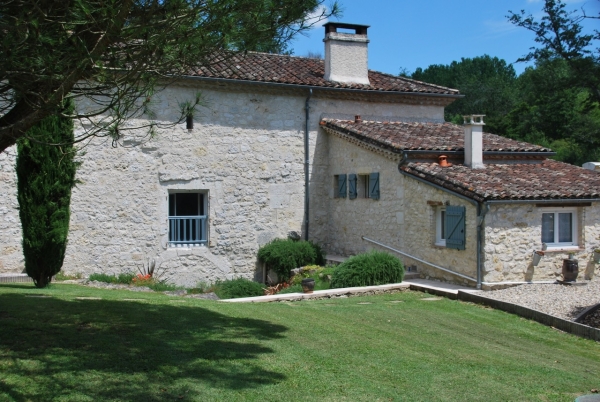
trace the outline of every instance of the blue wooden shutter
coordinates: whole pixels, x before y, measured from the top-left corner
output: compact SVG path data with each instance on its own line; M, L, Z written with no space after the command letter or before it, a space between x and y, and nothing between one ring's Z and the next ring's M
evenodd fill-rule
M338 175L338 180L337 197L340 198L346 198L347 190L347 181L346 176L345 174L342 174Z
M445 231L446 247L461 250L465 250L465 217L466 209L462 206L446 206L445 219Z
M379 199L380 197L379 184L379 173L371 173L369 179L369 198L375 199Z
M356 199L357 197L357 175L355 174L349 174L348 180L349 188L349 198L352 199Z

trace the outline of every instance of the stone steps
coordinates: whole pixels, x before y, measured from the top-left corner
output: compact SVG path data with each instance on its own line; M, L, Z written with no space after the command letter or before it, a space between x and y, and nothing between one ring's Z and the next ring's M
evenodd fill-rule
M7 274L0 274L0 283L28 283L33 282L31 278L25 274L20 274L11 273Z

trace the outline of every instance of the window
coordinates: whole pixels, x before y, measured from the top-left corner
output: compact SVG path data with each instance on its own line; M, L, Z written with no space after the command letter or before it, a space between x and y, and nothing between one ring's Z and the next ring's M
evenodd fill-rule
M436 214L436 231L435 244L439 246L444 246L444 248L446 244L445 231L445 215L446 211L445 207L437 207L435 212Z
M347 181L346 176L345 174L341 174L339 175L335 175L334 178L334 197L337 198L346 198L347 190Z
M453 248L464 251L466 243L465 220L466 209L462 206L440 206L436 208L436 224L435 245L436 245L448 248Z
M207 243L207 216L206 211L207 207L206 203L207 199L206 194L194 192L178 192L169 194L169 245L173 246L184 245L199 245Z
M550 248L577 247L577 234L576 208L560 208L558 209L546 209L542 210L542 229L541 240Z
M352 174L348 174L348 191L350 199L363 198L380 199L379 186L379 173L372 173L367 175L359 174L360 175Z

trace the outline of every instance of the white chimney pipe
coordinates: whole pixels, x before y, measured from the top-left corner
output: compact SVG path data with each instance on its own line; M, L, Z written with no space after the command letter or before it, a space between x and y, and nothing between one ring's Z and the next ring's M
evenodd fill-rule
M464 120L464 163L465 165L474 169L478 169L485 168L483 161L483 144L482 137L484 121L483 120L484 115L468 115L463 116Z
M333 81L343 83L352 83L369 85L368 72L368 50L367 25L362 25L330 22L324 25L325 29L325 74L324 78L329 81ZM356 33L347 33L337 32L338 28L354 30Z

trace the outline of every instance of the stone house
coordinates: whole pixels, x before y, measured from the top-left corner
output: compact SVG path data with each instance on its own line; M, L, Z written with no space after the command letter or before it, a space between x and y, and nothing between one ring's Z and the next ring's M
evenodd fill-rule
M181 103L201 92L204 103L195 114L192 122L160 131L150 140L141 132L127 135L115 149L107 139L97 138L86 145L78 175L81 183L73 190L69 241L63 271L72 274L133 272L150 258L157 259L167 281L187 286L233 277L262 278L262 268L255 258L259 246L292 233L320 244L330 254L347 256L375 248L399 250L406 265L415 266L425 275L470 283L554 279L565 252L574 252L589 277L595 272L590 253L600 243L598 222L600 194L600 173L549 160L551 150L483 133L480 120L462 127L444 122L444 107L462 95L455 90L369 70L367 66L368 26L330 23L325 25L325 60L256 53L214 58L211 65L199 68L166 88L153 99L156 119L166 122L177 120ZM23 270L14 169L14 148L0 155L0 274ZM532 251L541 249L544 242L547 251L539 266L532 267Z

